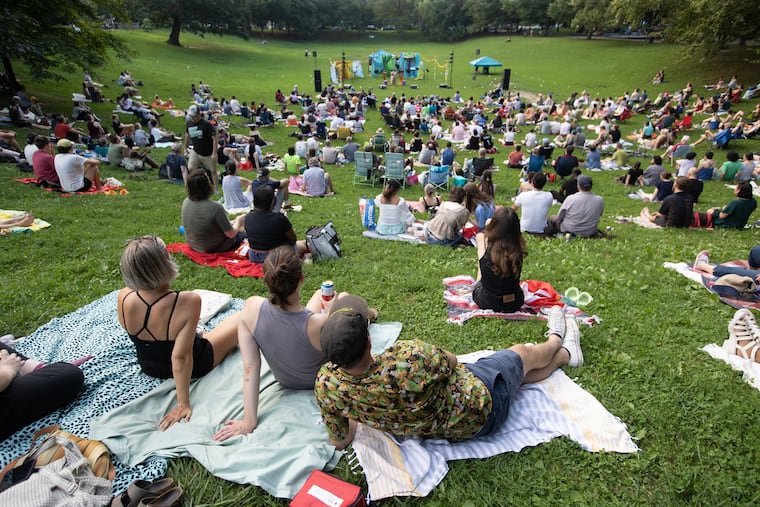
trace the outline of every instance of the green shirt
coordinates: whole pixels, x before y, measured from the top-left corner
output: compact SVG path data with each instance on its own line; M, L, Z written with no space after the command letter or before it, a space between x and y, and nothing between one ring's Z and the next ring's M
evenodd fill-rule
M734 181L738 172L741 170L742 162L738 161L733 162L729 161L725 161L721 167L718 174L718 181Z
M757 201L753 198L748 199L736 199L728 203L720 212L716 212L713 216L713 226L721 228L735 228L740 229L745 226L751 214L757 207ZM726 218L720 218L719 213L729 214Z
M302 162L300 157L297 155L290 155L288 154L283 157L283 160L286 165L287 173L290 174L298 174L300 166Z
M332 439L340 441L346 438L350 419L393 434L410 435L457 440L464 440L472 437L483 427L491 410L491 395L487 388L471 371L461 364L452 369L445 351L422 341L412 340L395 343L385 352L375 357L372 365L360 375L352 376L330 362L320 369L315 385L315 392L323 421Z

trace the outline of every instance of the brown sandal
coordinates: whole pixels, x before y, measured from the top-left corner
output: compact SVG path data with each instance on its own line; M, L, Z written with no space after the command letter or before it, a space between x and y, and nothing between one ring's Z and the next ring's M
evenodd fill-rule
M139 503L138 507L181 507L183 503L184 497L183 490L179 487L174 487L167 490L159 496L152 498L145 498Z
M171 478L162 478L154 481L144 480L137 480L130 484L126 492L119 496L114 498L110 507L137 507L143 499L150 498L155 498L170 489L174 486L174 480Z

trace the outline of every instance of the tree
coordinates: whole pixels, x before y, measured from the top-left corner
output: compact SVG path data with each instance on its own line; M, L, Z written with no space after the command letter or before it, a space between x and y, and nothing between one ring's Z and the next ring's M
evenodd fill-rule
M553 0L551 4L548 7L547 13L552 20L558 24L567 26L570 25L575 15L575 9L572 4L572 0Z
M180 46L180 34L183 29L199 34L211 33L220 34L232 34L241 36L245 38L249 37L251 24L248 14L250 10L247 0L218 0L212 3L205 0L147 0L142 4L149 7L149 18L154 25L158 27L171 26L170 33L166 42L171 45Z
M463 0L423 0L418 3L419 30L423 37L433 40L446 41L456 40L464 38L471 20L463 8Z
M372 6L375 17L379 26L394 25L400 28L410 24L410 20L413 20L416 16L416 2L413 0L376 0Z
M582 30L587 34L587 38L591 38L594 32L598 29L611 25L611 16L609 12L608 0L571 0L571 5L575 10L575 15L572 21L572 25L577 29Z
M25 0L0 3L0 17L3 21L3 28L0 32L0 56L10 88L14 91L20 88L12 62L22 62L28 66L32 79L63 79L71 74L72 66L88 69L100 66L109 59L108 49L114 50L116 54L126 57L129 53L123 41L112 32L104 28L98 7L119 13L120 3L103 1L98 4L85 0L68 0L57 2L38 0Z

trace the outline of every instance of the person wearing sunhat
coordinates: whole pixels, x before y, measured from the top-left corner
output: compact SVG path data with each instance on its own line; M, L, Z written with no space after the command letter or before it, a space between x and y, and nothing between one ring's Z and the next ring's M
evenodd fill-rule
M531 345L518 344L468 364L459 363L453 354L439 347L418 340L398 341L381 354L372 356L369 323L372 314L365 300L356 296L342 296L335 301L321 330L320 346L328 361L319 371L314 389L321 416L331 442L339 449L343 449L353 440L357 422L397 435L410 435L459 441L491 434L507 419L511 401L522 384L542 380L563 365L580 366L583 362L578 326L574 317L566 316L561 308L553 307L548 320L549 333L545 342Z
M62 188L65 192L85 192L89 190L94 186L97 190L101 190L103 187L101 183L99 169L100 161L96 158L87 158L77 154L73 153L74 146L74 142L66 138L58 139L56 146L57 152L54 161L55 169Z
M561 207L558 215L549 218L549 223L552 227L552 231L584 237L590 237L598 235L598 224L604 209L604 201L602 197L592 193L592 178L582 173L577 179L578 192L567 197Z

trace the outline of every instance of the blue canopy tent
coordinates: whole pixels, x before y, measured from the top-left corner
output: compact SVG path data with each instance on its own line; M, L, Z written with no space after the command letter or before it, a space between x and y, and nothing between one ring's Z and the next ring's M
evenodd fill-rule
M469 62L469 65L475 67L475 73L477 73L478 69L482 68L484 74L489 74L490 67L499 67L503 66L501 63L490 57L486 56L481 57L476 59Z

